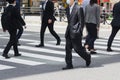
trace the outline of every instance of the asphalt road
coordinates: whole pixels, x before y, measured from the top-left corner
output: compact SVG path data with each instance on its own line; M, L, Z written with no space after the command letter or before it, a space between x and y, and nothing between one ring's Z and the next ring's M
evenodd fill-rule
M112 49L115 51L113 52L107 52L106 50L106 46L108 38L106 37L102 37L102 36L98 39L96 40L95 45L96 50L98 54L94 55L92 55L92 62L90 67L88 68L86 68L85 63L85 61L81 58L73 51L73 60L74 68L73 70L69 70L63 71L62 69L65 65L64 59L65 55L65 41L64 34L60 33L59 34L62 40L61 44L60 46L56 46L56 41L55 39L49 32L45 34L45 47L41 48L36 48L35 45L38 44L39 44L39 33L37 32L25 31L21 39L20 40L21 46L19 46L19 52L23 55L20 57L14 57L13 54L14 53L12 49L11 50L8 55L12 57L11 58L7 60L0 56L0 80L44 80L81 80L119 80L120 72L120 68L119 70L120 64L120 51L119 47L120 49L119 43L120 45L120 37L116 37L114 41ZM9 36L7 32L5 33L0 32L0 55L1 55L4 48L7 43ZM83 38L82 42L84 43L85 40Z
M65 41L64 34L66 29L67 23L65 22L58 22L60 21L55 22L55 30L59 35L61 37L62 41L60 46L56 46L56 41L52 35L50 34L48 30L46 30L45 39L45 47L43 48L36 48L35 45L40 43L39 38L40 24L40 17L36 16L26 16L26 18L25 20L27 24L27 28L24 32L21 39L20 40L21 46L19 46L19 52L23 55L19 57L14 57L13 55L14 53L12 49L11 50L8 55L12 57L11 58L7 60L0 56L0 80L120 80L119 75L120 77L120 44L120 31L116 36L112 46L113 52L107 52L106 49L108 38L111 32L111 28L110 25L104 24L106 25L101 24L99 32L99 39L96 40L95 44L95 48L97 53L96 55L92 55L92 62L89 68L86 68L85 63L85 61L81 58L73 51L73 61L74 69L70 70L65 70L64 72L61 68L65 66L64 56L65 58ZM8 33L7 32L5 33L2 32L1 25L0 28L0 55L2 55L2 53L8 41L9 37ZM86 34L86 30L84 30L84 37ZM83 39L83 41L82 39L83 45L85 40Z

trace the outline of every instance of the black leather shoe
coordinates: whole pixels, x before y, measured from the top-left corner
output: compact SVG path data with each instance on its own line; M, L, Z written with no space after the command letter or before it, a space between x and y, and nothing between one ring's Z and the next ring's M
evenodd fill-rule
M89 57L88 55L88 60L86 60L86 67L89 67L91 63L91 55L89 54L88 53Z
M4 59L9 59L11 57L7 57L9 56L4 54L2 56L6 58Z
M114 51L110 48L107 48L108 53L109 52L110 52Z
M93 51L91 51L90 54L97 54L97 52Z
M73 66L67 66L63 68L62 69L62 70L73 69Z
M60 39L59 41L57 41L56 45L60 45L61 41Z
M40 45L36 45L35 47L44 47L44 45L42 44L38 44Z
M14 56L21 56L21 54L14 54Z

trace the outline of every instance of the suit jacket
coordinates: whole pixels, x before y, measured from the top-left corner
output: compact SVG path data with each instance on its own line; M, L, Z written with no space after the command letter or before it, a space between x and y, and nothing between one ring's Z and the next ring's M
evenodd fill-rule
M9 30L12 29L10 30L18 29L18 28L23 26L24 24L25 26L25 23L20 14L16 7L12 6L14 5L8 5L10 6L6 7L7 14L8 12L10 14L10 18L8 20L8 24L9 26L7 30Z
M43 9L43 14L42 21L46 23L48 23L48 19L52 19L52 21L55 21L56 20L53 14L54 14L54 3L52 1L48 0L48 2L46 4L45 9Z
M113 8L113 19L111 23L112 27L120 27L120 2L119 2L115 4Z
M73 27L79 24L80 22L80 31L79 29L80 33L78 36L78 37L75 38L81 38L82 34L82 32L84 25L84 15L83 8L77 5L77 3L74 4L76 5L74 5L71 13L70 15L70 11L69 7L66 8L66 12L67 16L68 24L65 35L66 39L67 38L69 34L72 39L74 36L74 39L76 35L73 35L71 31L72 27Z

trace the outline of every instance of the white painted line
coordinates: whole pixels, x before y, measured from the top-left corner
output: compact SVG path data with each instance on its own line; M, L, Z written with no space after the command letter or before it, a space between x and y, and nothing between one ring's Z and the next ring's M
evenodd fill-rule
M107 46L103 46L95 45L96 50L97 48L105 50L107 49ZM120 51L119 47L112 47L113 50L117 50Z
M116 52L112 51L114 52L109 52L100 50L96 50L97 53L110 55L115 55L120 54L120 53Z
M45 49L45 48L36 48L36 47L30 47L30 46L21 46L19 47L20 49L31 50L31 51L45 52L45 53L51 53L51 54L59 54L59 55L64 55L65 56L65 50L64 51L52 50L51 49ZM73 56L75 56L75 57L79 57L79 55L78 54L74 52L72 53ZM91 57L100 57L98 55L95 55ZM55 47L54 45L49 45L49 47ZM56 46L56 48L59 46ZM61 49L63 46L61 46ZM46 44L48 46L48 44ZM36 43L35 43L36 44ZM60 47L60 46L59 47ZM64 48L63 48L64 49Z
M95 46L99 46L100 47L98 48L105 49L107 48L107 42L95 42ZM111 45L120 47L118 43L114 43ZM56 43L56 41L50 41L47 43ZM65 45L67 43L65 42L61 42L61 44ZM86 41L81 41L84 43ZM98 45L96 45L97 43ZM117 50L119 50L118 48ZM119 42L120 44L120 41ZM99 45L99 44L100 44L101 45ZM106 46L105 47L105 45L106 45ZM105 48L102 48L103 47Z
M45 43L45 46L48 47L61 49L65 49L65 46L60 45L58 46L54 45L56 44ZM31 43L26 43L30 45L35 45L40 44L36 42L34 43L35 42Z
M21 64L33 66L44 64L46 63L41 62L29 61L30 60L19 59L16 57L17 58L13 57L9 59L6 59L1 56L0 55L0 60L5 61L16 63ZM4 51L2 50L4 49L0 49L0 52ZM13 53L13 51L8 52L11 53Z
M95 45L95 48L103 49L105 50L96 50L97 53L104 54L114 55L115 54L120 54L117 52L113 52L115 51L111 52L107 52L106 49L108 47L104 46L99 45L101 46L97 45ZM47 43L46 45L45 43L45 46L52 47L52 48L65 49L64 47L66 46L60 46L62 45L58 46L55 46L57 45ZM114 47L111 49L118 50L120 49L118 47ZM27 44L34 45L39 43L29 43ZM100 43L102 42L97 42Z
M23 41L34 42L41 42L36 40L24 39L22 38L19 40ZM9 39L9 37L0 37L1 38L5 39Z
M4 65L0 64L0 70L12 69L16 67Z
M44 55L36 54L29 53L23 52L19 52L23 54L23 56L25 56L35 58L43 59L55 61L62 62L66 61L63 59L65 58L56 57Z
M41 48L37 47L39 48L27 46L19 46L20 49L33 51L43 52L48 53L58 54L65 55L65 51L58 51L49 49Z

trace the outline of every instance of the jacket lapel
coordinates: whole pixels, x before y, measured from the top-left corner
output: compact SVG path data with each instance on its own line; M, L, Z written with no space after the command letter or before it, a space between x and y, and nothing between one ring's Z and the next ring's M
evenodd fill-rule
M76 13L76 6L75 6L76 4L73 7L71 14L70 14L70 12L69 13L70 14L70 18L69 19L71 19L73 15ZM70 10L69 10L70 11Z
M70 17L70 10L68 6L66 9L67 18L69 19Z

